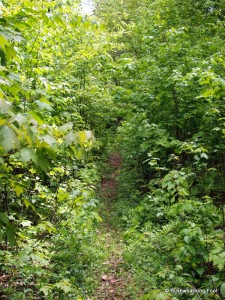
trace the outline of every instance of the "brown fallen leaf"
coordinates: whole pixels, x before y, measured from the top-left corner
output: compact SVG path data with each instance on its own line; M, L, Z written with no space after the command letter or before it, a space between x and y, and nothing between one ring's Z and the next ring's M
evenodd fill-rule
M0 278L0 282L4 282L8 280L9 280L10 276L8 275L2 275Z

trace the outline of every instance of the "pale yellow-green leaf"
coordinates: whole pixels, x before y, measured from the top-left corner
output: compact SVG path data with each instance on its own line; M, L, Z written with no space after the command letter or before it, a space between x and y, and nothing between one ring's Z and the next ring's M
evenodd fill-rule
M0 126L5 124L7 121L8 120L2 119L0 119Z
M213 96L215 94L215 90L213 89L209 89L205 91L203 91L205 92L200 95L204 98L210 97L208 96Z
M50 291L51 291L52 288L49 286L42 286L40 289L40 291L44 293L45 296L48 296Z
M16 56L16 52L14 48L10 46L7 46L5 47L6 59L9 60Z
M24 188L20 185L16 184L18 185L14 185L16 186L13 188L15 192L18 197L24 192Z
M65 279L63 280L62 280L54 285L56 286L56 287L60 289L65 293L69 293L72 289L72 286L70 282L68 281L70 280Z
M8 41L3 35L3 34L0 33L0 44L3 49L5 49L5 46L9 46L10 45Z
M30 208L34 209L32 210L35 211L35 207L34 206L28 199L24 198L22 199L26 208L32 207Z

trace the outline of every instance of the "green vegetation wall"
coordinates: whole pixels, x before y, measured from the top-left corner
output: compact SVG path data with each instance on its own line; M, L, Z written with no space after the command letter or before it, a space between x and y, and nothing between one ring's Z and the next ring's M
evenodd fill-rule
M107 64L110 58L107 52L108 44L104 27L98 22L81 15L79 5L76 1L0 1L0 187L0 241L1 277L7 281L1 281L2 295L11 299L63 299L84 297L87 292L86 281L88 281L90 290L94 279L88 275L96 262L96 255L89 244L94 243L93 224L101 220L95 209L97 202L95 192L100 179L94 157L99 145L94 136L103 130L109 120L103 116L106 112L101 101L110 102L110 94L102 88L103 84L100 74L102 65Z
M158 0L154 1L102 1L97 3L97 15L107 22L111 34L117 35L117 44L112 51L114 62L115 85L111 92L117 105L128 112L118 130L118 140L123 158L123 167L120 177L121 197L126 204L121 203L120 215L128 232L125 236L130 245L130 250L127 257L146 293L146 299L184 299L198 299L221 298L224 294L224 229L225 225L224 210L224 195L225 183L224 162L225 130L224 126L225 66L224 49L225 5L223 1L176 1ZM203 293L169 294L170 288L183 288L194 289L217 289L217 294ZM127 204L132 207L127 214ZM162 292L167 289L167 293Z

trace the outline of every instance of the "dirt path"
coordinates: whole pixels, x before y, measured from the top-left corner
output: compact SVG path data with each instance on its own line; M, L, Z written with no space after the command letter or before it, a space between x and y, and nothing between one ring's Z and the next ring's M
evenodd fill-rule
M119 228L113 225L112 219L116 217L113 214L113 203L117 195L118 187L117 178L121 163L121 157L115 153L110 156L108 163L111 170L108 175L106 173L102 181L101 188L99 193L101 198L103 199L102 208L103 223L100 229L100 234L105 236L105 246L108 250L108 257L104 264L105 268L104 272L102 272L100 280L101 280L99 287L94 298L100 300L114 300L131 299L127 291L127 287L131 282L131 277L128 271L125 270L124 267L123 255L126 247L122 239L122 235Z
M117 179L118 174L121 164L122 161L120 155L116 153L114 153L109 157L108 164L108 165L110 168L111 169L109 173L104 174L104 176L101 184L101 188L99 193L101 198L105 199L107 202L107 200L111 200L113 201L117 195L117 190L118 186Z
M114 300L131 299L127 293L126 288L127 284L129 280L129 276L125 270L123 264L124 264L123 257L123 246L122 240L118 239L120 238L117 232L109 229L106 233L106 237L107 245L109 248L109 255L107 260L104 264L107 269L101 275L101 282L99 287L96 293L95 299L108 300Z

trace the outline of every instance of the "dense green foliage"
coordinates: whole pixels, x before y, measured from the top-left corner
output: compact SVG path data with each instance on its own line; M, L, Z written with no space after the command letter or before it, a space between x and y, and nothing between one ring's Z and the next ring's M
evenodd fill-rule
M224 42L225 8L224 3L217 1L153 1L125 2L116 18L108 18L109 26L114 30L118 30L118 23L123 32L117 39L122 50L115 51L118 85L113 94L118 105L124 104L129 111L118 131L118 141L123 158L123 168L120 176L121 186L119 213L124 221L125 237L129 246L126 258L133 269L146 295L143 299L168 299L169 294L172 299L198 299L221 298L213 293L164 293L164 289L219 289L224 296L224 267L225 263L224 252L224 192L225 188L224 175L224 91L225 87L224 76ZM99 11L105 18L107 14L104 6ZM127 212L127 205L133 207Z
M75 298L76 296L85 294L84 282L90 280L88 274L93 272L96 253L88 244L95 241L93 230L93 224L101 220L95 209L96 203L95 191L99 180L99 175L93 158L92 149L98 147L91 129L91 124L86 121L96 112L87 109L91 97L99 97L101 90L92 83L92 94L84 87L93 75L86 76L87 71L95 62L100 41L100 26L79 15L78 5L53 1L11 1L1 5L2 10L0 31L1 47L1 78L0 137L1 171L0 175L1 202L0 225L2 272L11 276L6 288L11 299L40 299L41 293L49 299Z
M105 254L98 247L97 224L102 220L97 209L99 200L95 193L100 182L99 161L105 158L107 149L116 149L121 154L123 163L119 174L119 193L115 207L119 224L123 230L127 249L124 260L134 276L137 294L143 299L221 299L225 294L225 244L224 240L225 218L224 204L225 186L224 150L225 142L225 96L225 53L224 43L225 5L223 1L135 0L112 0L96 1L94 16L85 16L80 13L79 3L75 1L0 0L0 238L1 276L6 276L8 281L2 293L12 299L87 299L96 286L96 272ZM169 289L210 289L218 292L205 292L173 293Z

